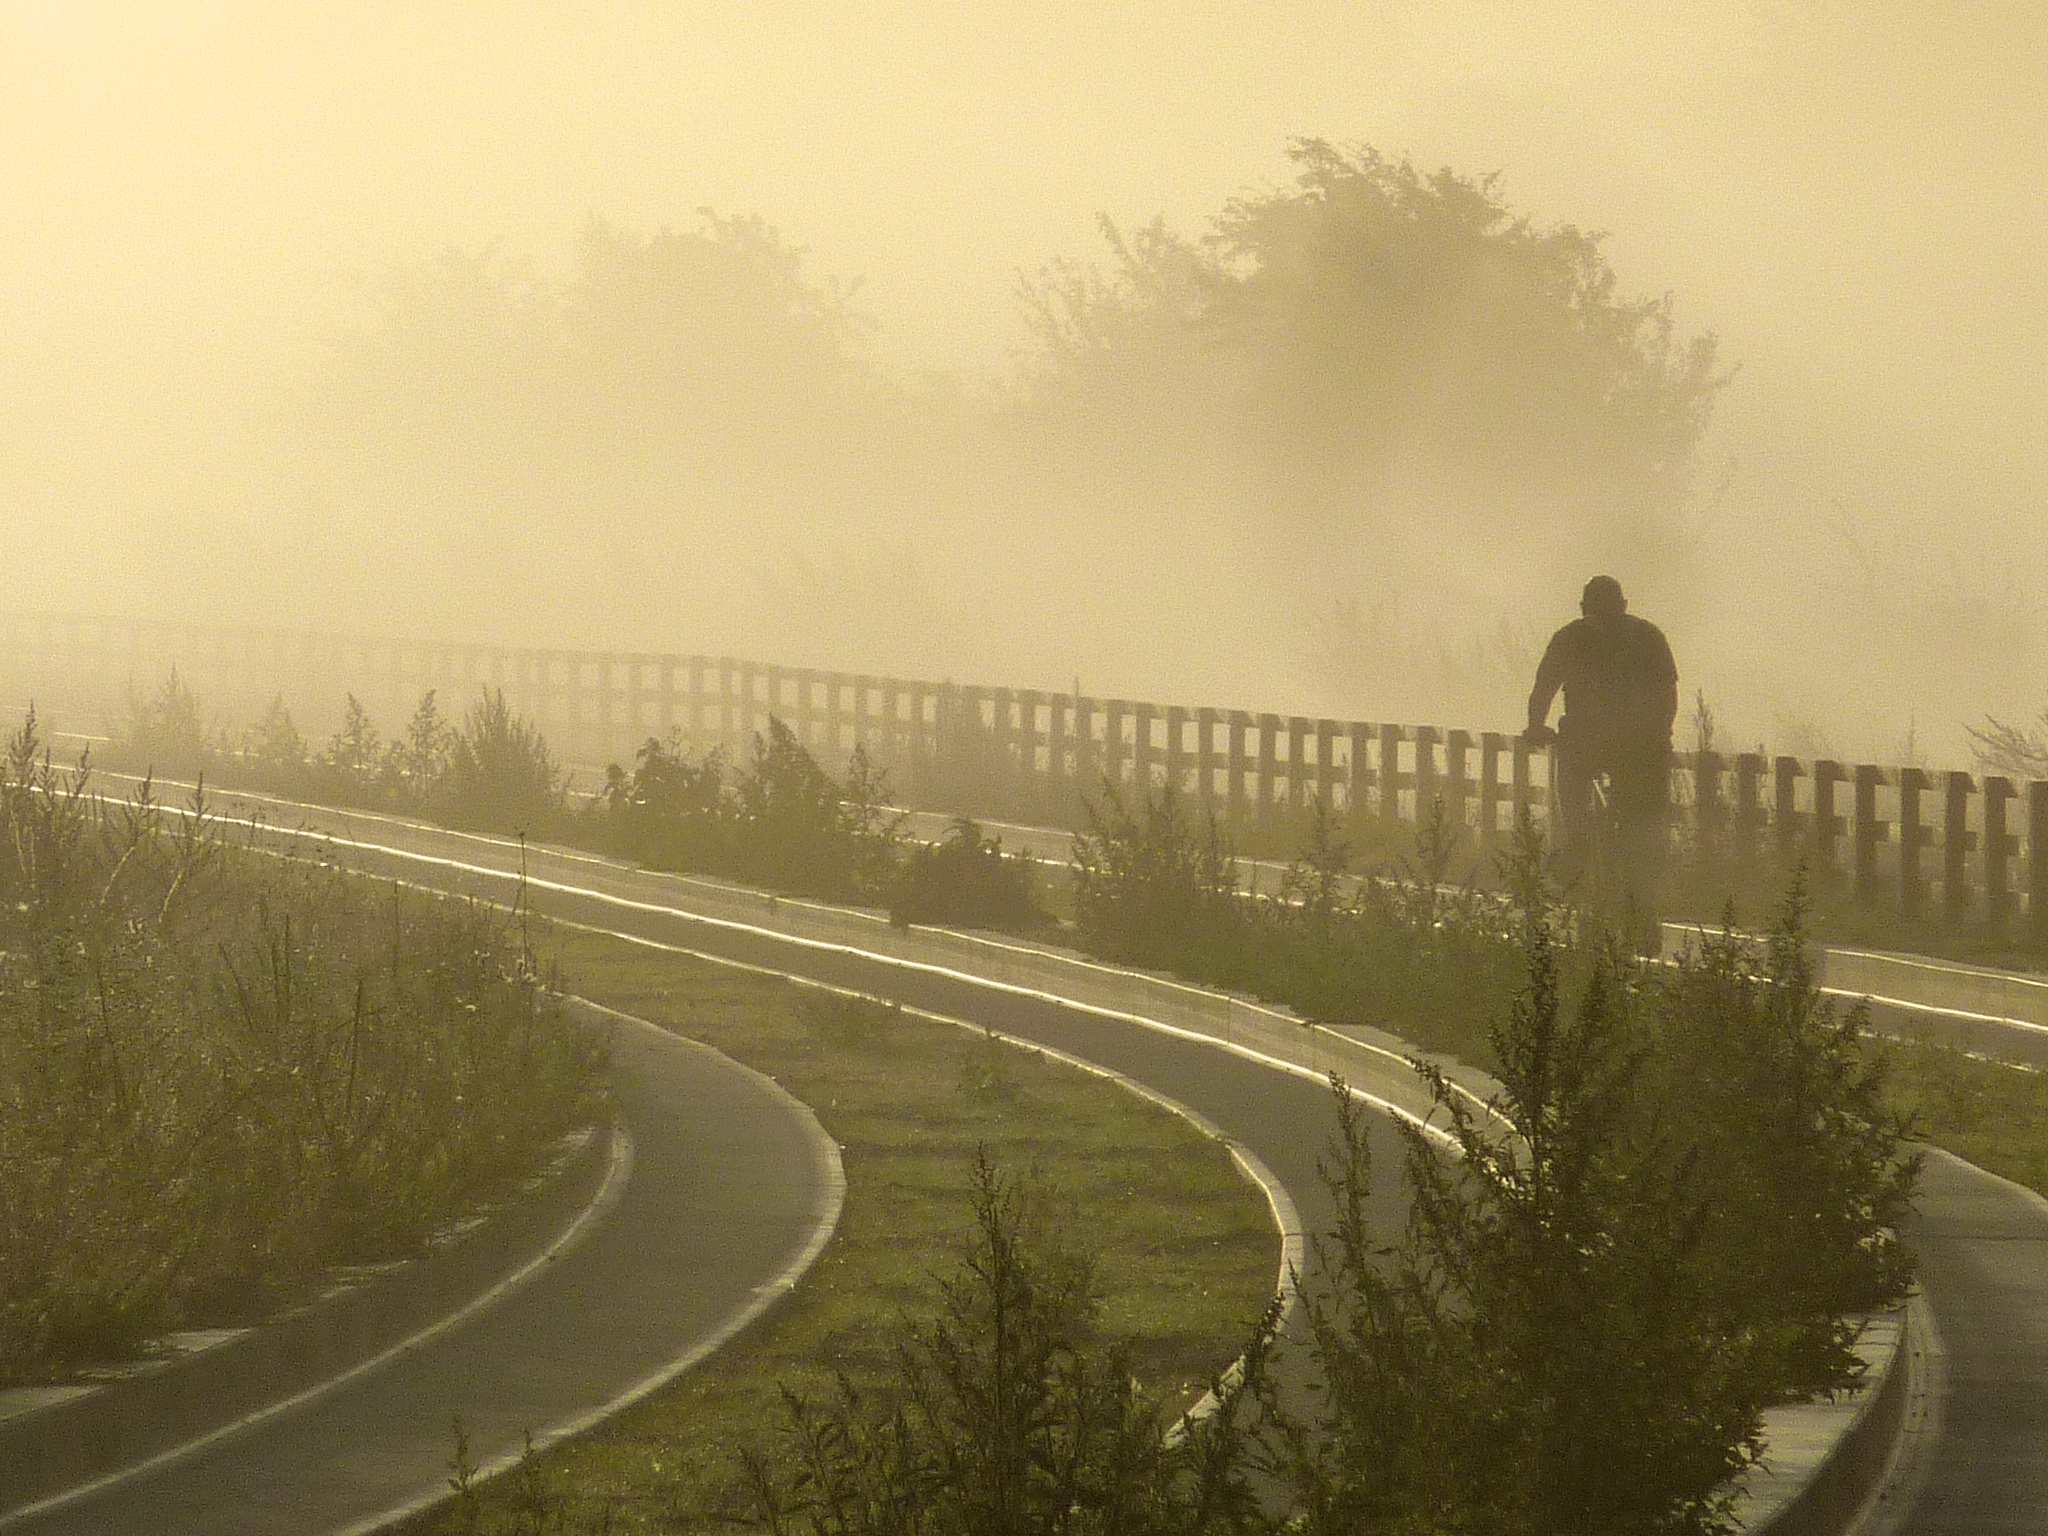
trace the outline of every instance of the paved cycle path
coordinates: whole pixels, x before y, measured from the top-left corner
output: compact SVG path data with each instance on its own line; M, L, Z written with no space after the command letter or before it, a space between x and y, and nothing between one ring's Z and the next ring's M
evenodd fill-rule
M1906 1486L1882 1530L1921 1536L1998 1536L2048 1532L2048 1201L1945 1153L1932 1151L1923 1178L1920 1211L1907 1229L1920 1257L1921 1280L1940 1330L1945 1380L1940 1394L1938 1439Z
M630 1138L633 1164L614 1208L532 1279L460 1326L352 1382L176 1462L26 1519L0 1522L6 1536L113 1536L118 1533L302 1536L346 1530L446 1490L454 1415L460 1412L478 1464L518 1453L525 1431L575 1424L717 1341L791 1281L790 1268L814 1255L840 1204L838 1160L807 1110L758 1075L706 1047L646 1025L619 1023L614 1032L612 1083L620 1121Z
M386 818L297 809L276 812L357 840L343 855L355 866L422 883L506 901L522 866L533 877L527 893L534 910L891 997L1037 1040L1125 1072L1200 1111L1259 1156L1295 1197L1307 1231L1326 1229L1328 1212L1315 1165L1334 1124L1329 1095L1321 1086L1215 1049L1214 1043L1174 1037L1045 998L992 991L963 977L908 969L826 946L802 946L757 928L775 923L776 903L717 883L655 874L595 856L470 837ZM1931 1156L1919 1213L1911 1226L1947 1367L1933 1412L1940 1431L1924 1438L1875 1529L1915 1534L2048 1530L2048 1207L2031 1194L1953 1158ZM725 926L677 908L688 905L732 915ZM1395 1194L1382 1190L1382 1219L1395 1219Z

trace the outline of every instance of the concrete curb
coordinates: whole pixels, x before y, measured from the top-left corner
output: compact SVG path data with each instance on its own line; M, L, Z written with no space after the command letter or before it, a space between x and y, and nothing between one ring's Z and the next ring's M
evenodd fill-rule
M530 1195L495 1211L422 1257L355 1283L346 1282L262 1325L233 1333L205 1347L0 1420L0 1527L211 1443L285 1407L315 1397L377 1359L411 1346L508 1288L574 1240L622 1189L630 1163L630 1142L608 1122L587 1129L536 1181Z
M1892 1464L1905 1428L1912 1389L1912 1352L1922 1347L1927 1326L1926 1305L1916 1296L1910 1304L1869 1319L1860 1351L1869 1369L1861 1386L1831 1403L1794 1404L1765 1415L1766 1461L1747 1478L1745 1490L1757 1506L1742 1520L1742 1530L1773 1536L1845 1536L1861 1527L1864 1512ZM1769 1449L1773 1441L1799 1447L1786 1470L1793 1480L1782 1490L1771 1486L1775 1469Z

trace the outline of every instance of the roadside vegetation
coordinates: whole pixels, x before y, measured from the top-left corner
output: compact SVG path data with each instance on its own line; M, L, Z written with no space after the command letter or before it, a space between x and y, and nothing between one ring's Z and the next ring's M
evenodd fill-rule
M416 1254L437 1228L510 1188L543 1162L560 1135L601 1113L602 1042L560 1016L519 937L487 908L374 886L329 868L277 859L229 841L210 821L202 794L180 810L159 805L148 783L126 804L99 798L86 771L54 767L31 715L0 761L0 1384L51 1380L92 1362L128 1357L166 1329L251 1322L314 1285L331 1266Z
M717 749L693 761L674 742L646 741L630 774L615 764L608 772L605 790L574 828L579 839L655 867L718 875L795 894L847 901L873 900L895 879L900 814L890 810L887 780L856 747L842 779L827 772L780 719L772 718L744 764L731 768Z
M540 731L510 707L501 691L486 689L459 720L445 715L436 690L427 690L401 732L388 740L356 696L348 695L342 723L324 747L307 743L281 697L275 698L252 726L240 729L209 726L202 703L174 669L153 693L131 692L126 719L105 757L108 768L161 778L200 779L343 806L427 816L464 829L544 836L559 834L567 824L567 778Z
M1853 1018L1827 1007L1805 974L1796 891L1761 961L1730 944L1711 945L1665 978L1609 943L1577 944L1525 847L1507 933L1520 973L1486 1038L1502 1090L1486 1115L1421 1066L1457 1155L1403 1124L1410 1217L1400 1231L1378 1231L1367 1212L1373 1173L1364 1112L1338 1087L1339 1136L1326 1172L1338 1216L1316 1243L1305 1330L1276 1340L1270 1315L1246 1340L1247 1373L1208 1422L1177 1438L1168 1417L1120 1386L1118 1340L1092 1330L1085 1258L1031 1232L1012 1189L986 1174L976 1188L977 1246L924 1315L903 1324L895 1382L887 1394L790 1395L782 1438L751 1456L757 1526L776 1532L1180 1532L1355 1536L1432 1531L1698 1533L1733 1530L1738 1475L1758 1460L1763 1409L1855 1381L1853 1314L1896 1304L1912 1273L1896 1235L1918 1171ZM1184 886L1215 873L1202 856Z

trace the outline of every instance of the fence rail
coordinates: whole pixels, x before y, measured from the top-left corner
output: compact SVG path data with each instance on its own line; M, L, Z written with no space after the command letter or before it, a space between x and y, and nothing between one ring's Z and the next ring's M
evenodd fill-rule
M1076 825L1086 793L1107 781L1128 786L1171 784L1236 829L1277 839L1296 829L1315 800L1359 824L1412 824L1440 800L1452 823L1482 843L1504 836L1523 814L1541 821L1548 812L1548 757L1509 733L1289 715L784 667L739 658L495 647L46 615L0 616L0 690L53 709L116 718L133 692L155 689L174 666L209 705L249 720L277 695L302 719L334 712L350 691L390 730L433 688L452 706L497 688L573 763L627 762L649 737L739 755L775 715L820 757L842 759L858 746L918 806ZM1673 755L1678 832L1694 859L1741 873L1806 864L1817 883L1907 918L1980 925L2048 942L2048 783L1898 766L1698 751Z

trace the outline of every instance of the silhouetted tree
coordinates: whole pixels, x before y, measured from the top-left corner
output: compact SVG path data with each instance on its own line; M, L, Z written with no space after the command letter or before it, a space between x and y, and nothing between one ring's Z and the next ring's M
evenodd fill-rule
M452 745L442 801L445 818L456 825L539 836L562 810L565 779L539 729L512 709L501 690L487 689L469 712Z
M1469 519L1473 532L1536 541L1661 537L1688 497L1698 442L1726 374L1717 368L1714 338L1679 334L1670 297L1624 297L1595 235L1568 224L1541 226L1507 206L1493 177L1423 172L1371 150L1304 138L1292 144L1293 184L1232 199L1197 238L1176 234L1158 221L1128 236L1104 222L1111 253L1106 270L1057 261L1021 287L1036 345L1026 362L1036 400L1073 429L1129 447L1134 437L1191 457L1203 478L1217 473L1212 441L1236 442L1254 484L1308 516L1321 536L1355 535L1407 515Z

